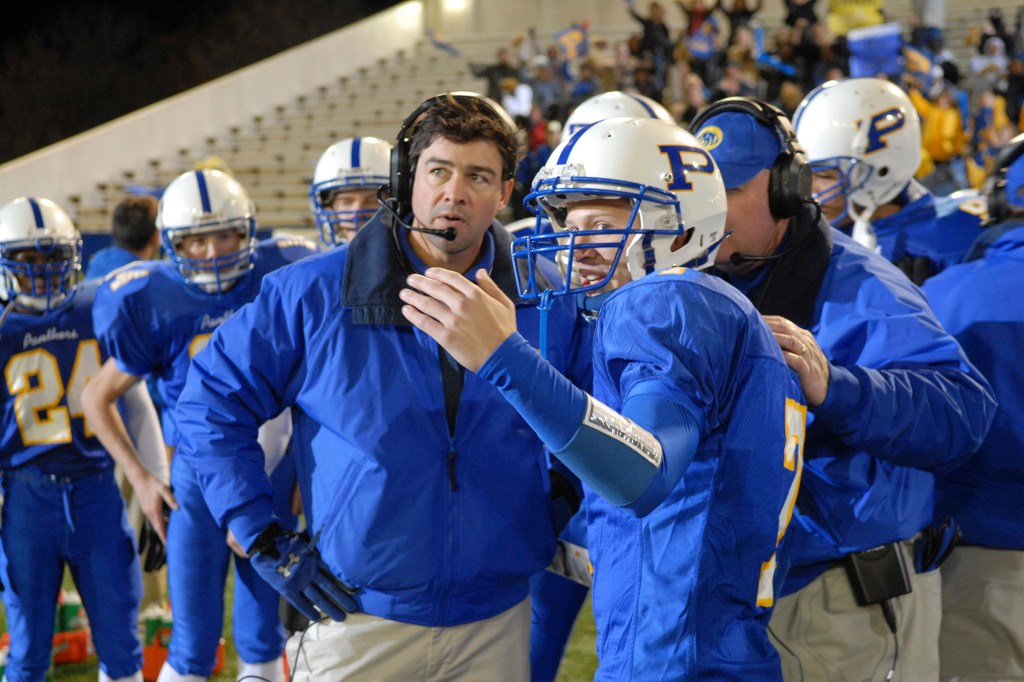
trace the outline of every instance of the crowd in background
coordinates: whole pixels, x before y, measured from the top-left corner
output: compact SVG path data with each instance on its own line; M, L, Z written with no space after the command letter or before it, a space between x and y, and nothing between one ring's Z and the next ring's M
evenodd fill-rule
M824 82L852 75L887 77L909 92L921 117L923 157L917 178L939 195L968 187L980 187L993 165L996 152L1024 127L1024 5L1010 18L997 8L989 9L982 25L970 27L966 39L972 53L966 64L957 60L946 41L945 0L915 0L911 16L885 16L880 7L871 16L844 17L843 2L823 5L815 0L788 0L782 25L771 25L758 19L764 0L676 0L673 7L654 0L644 9L628 0L622 10L636 21L637 30L624 40L614 41L590 32L584 23L555 35L555 42L544 46L533 29L498 49L495 63L471 66L475 75L487 79L489 96L499 102L527 129L531 156L541 164L560 123L577 104L598 93L619 89L647 96L666 106L679 122L687 126L704 106L725 97L739 95L770 100L790 116L806 94ZM880 43L854 40L854 32L862 25L899 27L898 46L882 72L866 72L874 63L864 63L857 49L874 50ZM528 160L523 169L527 177L535 166Z

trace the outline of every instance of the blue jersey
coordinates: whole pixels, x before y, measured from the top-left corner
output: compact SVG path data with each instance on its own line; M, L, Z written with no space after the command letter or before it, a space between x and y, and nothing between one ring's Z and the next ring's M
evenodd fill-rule
M881 254L891 262L898 263L906 257L926 257L933 263L936 271L940 271L960 261L982 230L981 226L986 214L983 197L975 191L962 191L943 197L936 197L928 193L922 194L892 215L873 222Z
M141 262L118 271L105 279L97 295L94 314L96 334L121 371L136 376L154 375L161 404L174 407L184 385L191 359L206 345L214 331L228 318L257 295L264 274L314 253L313 245L303 240L268 240L258 244L252 257L252 270L223 295L210 294L183 279L172 262L166 261ZM177 442L172 409L162 411L165 442L172 446Z
M91 256L85 275L85 279L91 279L103 277L113 271L141 259L133 253L117 245L110 245L99 250Z
M59 309L42 315L11 312L0 331L0 346L5 380L3 386L3 438L0 450L0 468L10 469L30 462L42 471L75 478L81 475L113 467L113 462L85 420L80 394L88 380L98 372L105 358L93 333L92 305L96 291L94 283L79 286L71 301Z
M1024 285L1024 225L1018 225L1004 233L987 250L983 258L951 268L929 280L924 288L940 321L959 340L967 354L989 380L1000 404L991 429L975 456L958 468L939 474L936 481L936 514L938 521L950 515L961 524L964 544L1024 551L1024 516L1021 512L1021 496L1024 490L1024 365L1019 358L1024 346L1024 299L1018 293Z
M630 396L646 394L683 406L700 427L700 445L680 481L653 511L641 518L612 505L587 489L590 557L594 567L593 605L598 632L599 680L715 679L780 680L780 663L765 629L784 569L776 566L775 552L790 517L799 484L806 408L794 374L788 369L773 335L745 296L721 280L692 270L673 269L635 281L612 294L601 308L594 350L596 398L618 412Z

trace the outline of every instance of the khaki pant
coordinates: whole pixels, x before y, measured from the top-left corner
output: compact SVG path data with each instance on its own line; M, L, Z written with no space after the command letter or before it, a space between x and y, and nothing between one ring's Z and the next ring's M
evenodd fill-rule
M943 567L943 610L940 640L940 667L942 679L962 682L987 680L996 681L1024 680L1024 552L961 546L954 551Z
M881 605L858 606L845 567L835 566L795 593L778 599L770 623L769 634L782 660L783 679L789 682L853 682L885 680L896 656L894 636L885 621ZM938 570L923 574L913 573L912 541L900 543L911 579L912 592L893 599L898 631L898 658L892 682L933 682L938 680L938 642L941 613L941 579Z
M401 680L411 682L500 680L504 682L529 682L529 656L530 608L528 599L508 610L487 620L449 627L425 627L403 623L361 613L351 614L342 622L325 621L311 625L306 631L293 635L287 643L286 652L295 682L305 682Z

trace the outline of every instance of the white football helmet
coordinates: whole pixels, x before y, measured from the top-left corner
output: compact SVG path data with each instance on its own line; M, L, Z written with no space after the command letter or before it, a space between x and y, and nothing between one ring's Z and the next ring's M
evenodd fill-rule
M601 120L616 117L651 118L659 119L672 124L676 123L670 112L663 106L654 100L646 96L618 91L609 91L594 96L580 103L569 115L563 128L566 134L570 137L586 126Z
M159 203L157 223L165 250L183 278L210 293L224 293L239 279L247 275L252 266L251 259L254 250L256 226L254 204L240 183L231 176L219 170L193 170L182 174L168 185ZM178 248L185 237L219 232L226 229L234 229L242 235L240 248L237 252L209 259L192 259L179 253Z
M44 312L54 310L70 300L76 288L77 275L81 268L81 237L70 218L60 206L46 198L20 197L0 207L0 296L6 301L31 310Z
M537 298L543 285L537 275L540 259L555 259L562 276L561 286L553 289L555 295L601 290L610 280L624 253L630 275L635 281L652 272L677 265L700 269L712 266L715 253L723 238L726 214L726 194L721 174L709 153L688 131L660 119L618 117L597 122L559 145L534 180L533 189L525 201L542 223L545 212L555 230L551 234L536 233L513 241L513 257L521 272L520 293L526 298ZM632 212L628 222L619 229L565 231L566 205L574 201L625 198L632 202ZM618 248L608 275L598 282L582 282L574 261L578 237L597 235L608 238L607 242L586 244L586 248ZM679 235L688 235L685 245L673 252L671 247Z
M324 151L316 166L309 194L312 210L318 226L320 239L325 246L332 247L348 240L343 236L342 229L356 231L373 216L377 209L365 209L345 211L332 210L331 203L337 193L352 190L375 190L390 181L391 144L375 137L358 137L341 140L333 144Z
M793 118L793 128L815 172L834 170L839 173L836 184L814 195L823 204L841 193L846 197L847 210L857 218L870 216L876 208L897 198L913 177L921 161L921 134L918 116L909 97L895 84L878 78L850 78L823 84L808 94L797 108Z

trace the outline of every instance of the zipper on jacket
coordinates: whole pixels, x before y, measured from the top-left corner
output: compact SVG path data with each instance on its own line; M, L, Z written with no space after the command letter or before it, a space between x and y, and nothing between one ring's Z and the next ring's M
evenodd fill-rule
M464 380L464 368L439 345L438 350L446 412L447 424L449 435L449 446L447 458L447 467L451 491L458 490L456 474L456 460L457 456L454 437L457 412Z
M458 491L458 485L456 475L456 453L454 447L454 442L452 441L448 452L447 461L448 474L451 491Z

